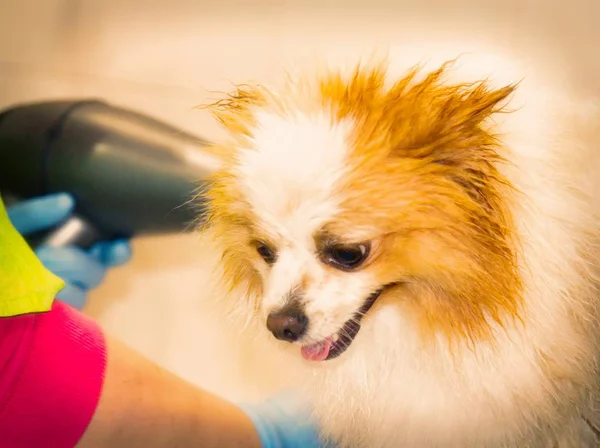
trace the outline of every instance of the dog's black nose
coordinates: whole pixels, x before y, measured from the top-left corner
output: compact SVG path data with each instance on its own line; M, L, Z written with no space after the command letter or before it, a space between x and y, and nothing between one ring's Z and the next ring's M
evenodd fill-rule
M270 313L267 319L267 327L277 339L289 342L293 342L296 341L302 337L306 331L308 326L308 319L306 315L297 309L285 308L279 311Z

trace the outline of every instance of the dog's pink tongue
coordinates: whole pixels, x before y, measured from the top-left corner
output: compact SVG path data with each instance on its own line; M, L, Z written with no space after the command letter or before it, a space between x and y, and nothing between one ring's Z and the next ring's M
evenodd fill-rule
M332 338L328 338L318 343L301 347L301 353L304 359L314 361L323 361L328 357L332 342Z

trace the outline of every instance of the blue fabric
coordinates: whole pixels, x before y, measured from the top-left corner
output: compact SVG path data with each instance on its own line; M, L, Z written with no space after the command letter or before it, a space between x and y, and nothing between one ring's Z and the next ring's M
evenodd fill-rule
M262 443L263 448L324 448L325 446L320 439L317 426L311 417L310 407L297 396L291 393L285 393L269 399L258 405L246 405L240 406L254 423Z
M89 250L85 251L77 247L52 247L42 246L36 249L36 254L45 267L66 282L66 286L58 293L57 298L62 301L78 309L83 308L86 303L88 291L98 286L104 280L107 269L126 263L131 257L131 248L128 241L118 240L99 242ZM24 236L40 231L50 229L60 224L68 218L74 210L75 200L68 194L61 193L31 199L13 205L7 208L8 215L14 227Z

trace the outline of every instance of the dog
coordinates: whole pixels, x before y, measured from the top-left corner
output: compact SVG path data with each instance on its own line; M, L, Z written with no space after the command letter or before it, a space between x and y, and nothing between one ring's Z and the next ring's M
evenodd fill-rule
M598 114L596 100L580 96L567 82L496 51L465 55L457 49L415 59L398 57L381 62L359 61L349 68L330 68L287 78L277 87L243 85L209 107L229 136L212 149L224 161L203 197L210 211L204 225L221 257L217 274L228 290L221 304L241 334L262 350L272 350L275 364L268 367L310 397L325 440L343 448L427 448L572 447L597 446L600 424L598 251Z

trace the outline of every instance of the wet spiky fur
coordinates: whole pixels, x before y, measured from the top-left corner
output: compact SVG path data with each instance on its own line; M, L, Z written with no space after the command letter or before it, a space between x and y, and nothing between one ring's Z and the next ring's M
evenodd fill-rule
M207 195L211 212L206 226L223 258L219 270L229 290L223 306L231 316L246 319L245 332L260 351L272 350L272 363L264 369L287 372L281 382L308 391L325 436L347 448L438 447L577 447L598 445L593 428L598 425L598 354L600 334L597 282L598 206L596 172L600 156L595 139L598 115L593 103L580 100L566 87L543 78L525 78L512 62L502 58L446 63L452 56L429 68L408 66L395 80L385 66L362 65L349 74L333 72L294 81L279 89L243 86L212 109L232 137L219 147L224 163ZM330 335L359 308L363 298L381 285L389 285L363 320L363 327L349 349L336 360L313 364L302 359L296 346L275 341L264 327L267 313L283 305L287 292L300 289L311 323L305 342L312 343ZM373 253L359 272L340 272L320 263L316 254L323 238L351 242L372 241ZM278 260L270 267L256 253L257 241L278 249Z

